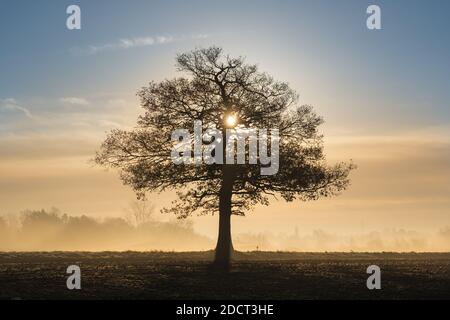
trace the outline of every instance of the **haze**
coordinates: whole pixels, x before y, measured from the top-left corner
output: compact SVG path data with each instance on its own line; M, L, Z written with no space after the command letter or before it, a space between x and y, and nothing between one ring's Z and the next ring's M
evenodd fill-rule
M20 0L0 3L0 214L5 222L4 230L13 230L2 250L153 250L189 250L212 249L217 232L217 216L192 218L190 234L198 238L190 246L175 234L173 242L166 246L156 245L146 238L136 238L134 227L124 230L121 244L98 240L98 245L68 244L57 248L41 243L29 235L20 237L21 227L11 222L24 211L57 208L71 216L86 215L101 222L111 218L125 217L135 197L130 188L122 186L116 171L108 172L89 163L109 129L133 127L140 110L135 95L138 89L153 80L157 81L176 76L174 60L177 53L215 44L234 55L243 55L279 80L286 81L300 94L300 103L312 105L324 119L325 148L330 162L352 159L359 167L351 174L352 186L339 197L310 203L296 202L287 204L275 201L268 207L259 207L245 217L234 217L232 230L237 249L246 250L353 251L450 251L450 94L448 88L450 77L449 3L436 1L377 1L382 10L383 30L369 31L365 23L368 1L348 1L336 3L329 1L228 1L226 7L220 1L132 1L78 1L82 11L82 30L70 31L65 28L65 9L71 1L40 1L36 3ZM172 217L161 215L155 212L175 197L170 193L148 196L155 209L154 220L173 224ZM85 237L89 232L82 228L74 233L73 237Z

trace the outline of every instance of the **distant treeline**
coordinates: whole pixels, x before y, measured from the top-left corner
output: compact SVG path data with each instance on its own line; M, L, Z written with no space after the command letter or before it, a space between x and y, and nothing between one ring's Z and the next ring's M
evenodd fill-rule
M167 222L158 221L153 214L154 208L141 203L134 203L124 218L106 218L101 220L86 216L72 216L62 213L55 209L25 211L18 215L0 216L0 251L126 251L130 250L141 251L159 250L168 251L192 251L213 249L215 244L214 240L196 232L189 220L178 220ZM337 234L327 231L315 230L305 233L297 232L276 234L269 232L255 234L249 233L233 234L233 242L235 249L243 251L265 251L336 252L373 252L386 251L411 252L450 251L450 228L445 226L435 232L423 233L412 230L396 229L388 229L357 234Z
M138 250L206 250L214 247L211 239L198 234L193 230L192 225L183 221L163 222L147 219L143 219L139 212L134 212L131 218L108 218L101 221L85 215L81 216L70 216L66 214L62 214L57 210L34 210L21 213L15 220L10 217L0 217L0 251L44 251L67 250L71 251Z

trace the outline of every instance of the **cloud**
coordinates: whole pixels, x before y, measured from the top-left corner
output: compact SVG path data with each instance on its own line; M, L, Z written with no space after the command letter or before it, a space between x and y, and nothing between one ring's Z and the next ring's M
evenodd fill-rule
M63 103L73 105L86 106L90 104L90 103L87 99L79 97L64 97L59 100Z
M156 37L147 37L127 38L123 38L111 43L107 43L99 45L92 45L83 48L77 47L71 49L71 52L76 55L92 55L106 51L119 50L141 47L151 46L161 44L166 44L174 41L173 37L160 36Z
M134 125L140 110L133 94L103 93L88 96L78 95L63 95L57 98L49 97L30 98L19 103L13 99L0 99L0 140L13 136L18 136L33 139L43 135L57 136L64 135L69 132L69 136L82 136L86 134L97 137L103 137L106 130L117 128L127 128ZM26 110L18 110L23 105L27 105ZM25 111L29 116L23 116ZM10 141L13 146L15 141Z
M18 111L22 113L27 117L31 119L33 116L31 112L26 108L20 105L18 101L13 98L9 98L5 99L0 99L0 112L3 111L9 111L11 112Z
M77 55L92 55L100 53L105 51L122 50L141 47L145 47L149 46L166 44L181 40L190 39L196 40L197 39L203 39L208 38L208 34L193 34L195 35L177 37L171 36L142 37L126 38L122 38L110 43L106 43L98 45L92 45L85 47L74 47L70 50L72 54Z

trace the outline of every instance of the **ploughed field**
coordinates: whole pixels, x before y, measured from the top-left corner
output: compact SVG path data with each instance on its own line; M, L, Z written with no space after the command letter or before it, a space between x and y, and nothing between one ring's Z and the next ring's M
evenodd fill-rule
M193 252L179 253L157 252L32 252L28 253L0 253L0 299L434 299L450 299L450 253L309 253L261 252L237 253L231 270L227 273L213 272L209 267L214 252ZM366 273L367 266L375 264L381 268L381 290L368 290L365 281L370 275ZM68 290L65 283L70 275L65 272L69 265L78 265L81 270L81 290Z

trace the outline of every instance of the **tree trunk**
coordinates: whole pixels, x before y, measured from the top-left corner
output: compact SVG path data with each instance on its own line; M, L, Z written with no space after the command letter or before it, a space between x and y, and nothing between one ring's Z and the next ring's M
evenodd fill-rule
M233 165L224 165L222 173L223 174L219 200L219 226L218 239L215 251L215 255L214 266L223 269L227 269L229 268L233 252L233 248L231 234L231 215L232 193L233 185L236 177L236 173Z

